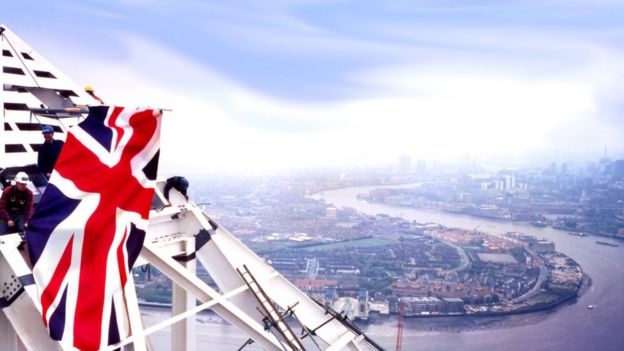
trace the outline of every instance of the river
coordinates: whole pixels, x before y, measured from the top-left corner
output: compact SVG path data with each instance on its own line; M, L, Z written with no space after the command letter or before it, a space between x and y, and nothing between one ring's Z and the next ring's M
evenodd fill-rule
M541 350L624 350L624 245L614 247L595 244L596 240L618 243L614 239L591 236L579 237L549 227L537 228L530 225L504 222L418 209L395 207L358 200L355 196L378 187L355 187L326 191L315 196L337 207L350 207L367 214L385 214L423 223L432 222L451 227L474 229L495 234L517 231L554 241L557 250L573 258L592 279L593 283L579 298L576 302L563 305L552 311L500 317L452 317L421 319L405 319L403 335L403 350L501 350L510 351ZM197 332L197 349L220 350L236 350L248 338L213 314L198 315ZM388 350L394 350L396 335L396 318L391 317L372 322L361 329ZM168 334L166 330L157 333L152 339L157 351L169 350ZM168 312L146 309L144 313L145 322L149 325L163 319ZM258 346L252 345L244 350L260 350ZM594 309L586 309L589 304L596 305Z

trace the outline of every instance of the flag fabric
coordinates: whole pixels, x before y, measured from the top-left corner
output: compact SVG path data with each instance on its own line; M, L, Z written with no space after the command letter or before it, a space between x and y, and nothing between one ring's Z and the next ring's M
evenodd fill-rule
M134 287L127 283L130 271L143 245L155 183L158 163L161 113L150 109L131 109L120 107L99 106L91 107L87 118L69 131L49 183L30 222L30 229L26 234L43 320L53 338L60 341L65 349L96 350L118 342L130 334L130 330L125 291Z

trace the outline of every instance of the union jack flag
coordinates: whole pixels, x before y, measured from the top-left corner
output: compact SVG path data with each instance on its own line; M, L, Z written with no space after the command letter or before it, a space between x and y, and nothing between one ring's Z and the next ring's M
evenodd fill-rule
M81 123L70 129L46 190L31 220L27 238L34 278L37 285L43 319L52 337L68 349L97 350L118 342L130 334L130 328L125 291L135 288L129 283L129 273L142 248L157 173L161 114L152 109L131 109L120 107L97 106L90 108L89 116Z

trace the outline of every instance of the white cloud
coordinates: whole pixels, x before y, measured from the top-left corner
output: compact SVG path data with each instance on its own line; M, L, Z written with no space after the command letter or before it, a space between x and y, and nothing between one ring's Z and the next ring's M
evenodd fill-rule
M554 139L561 143L569 142L571 138L565 131L582 129L593 121L596 110L593 93L605 77L594 81L582 75L595 67L590 65L575 77L544 76L540 79L529 79L503 72L477 73L456 69L449 75L445 66L401 66L360 73L355 79L361 84L387 93L382 96L356 99L331 103L303 104L280 100L248 89L179 54L149 42L132 38L129 60L121 63L90 62L88 66L98 66L96 76L86 64L82 75L98 88L100 95L118 104L150 104L155 107L173 108L174 112L166 113L163 132L163 169L215 170L252 169L261 170L279 168L383 162L393 162L399 153L407 153L427 158L479 152L517 152L548 148Z
M125 53L115 62L98 61L85 51L68 53L65 62L72 62L69 75L96 87L102 98L120 104L149 104L175 110L166 114L163 135L163 166L211 170L214 166L230 169L393 162L399 152L430 158L469 153L498 152L509 153L558 148L585 148L599 140L624 148L620 139L602 116L606 109L616 115L620 99L612 92L624 75L620 63L624 54L597 44L600 33L560 29L485 26L465 28L425 22L415 25L392 25L379 21L357 33L319 26L290 12L289 2L278 4L276 13L238 13L226 5L205 5L236 18L250 18L246 25L227 18L197 29L232 34L225 38L253 53L257 48L280 58L316 55L331 64L334 55L347 55L349 60L375 58L369 68L341 68L340 73L349 81L336 89L352 89L350 99L323 103L301 103L278 98L265 91L253 90L223 73L170 48L128 33L118 33L123 46L109 49ZM201 36L188 36L199 45L211 45L201 41ZM368 31L379 33L374 39L363 37ZM236 37L247 38L237 44Z

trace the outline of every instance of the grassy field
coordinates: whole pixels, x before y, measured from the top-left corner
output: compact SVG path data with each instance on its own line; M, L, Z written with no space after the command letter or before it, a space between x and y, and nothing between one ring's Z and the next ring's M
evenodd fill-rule
M366 247L378 247L392 244L396 242L396 240L389 239L373 238L368 238L364 239L361 239L334 243L320 244L312 246L308 246L303 248L299 248L300 250L309 251L325 251L341 249L347 248Z
M245 243L255 252L261 255L269 252L282 250L283 249L291 248L297 245L297 243L283 242L254 242L252 243Z

